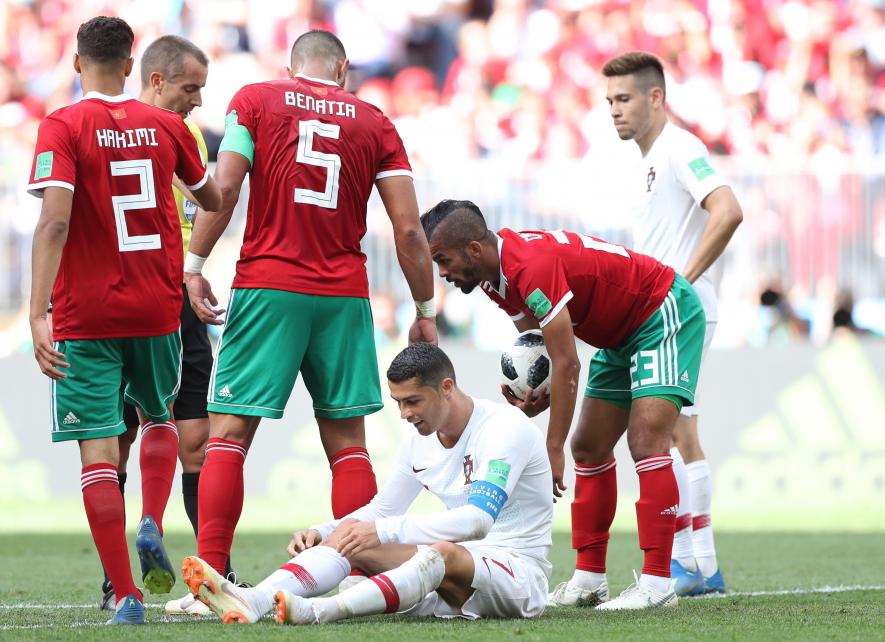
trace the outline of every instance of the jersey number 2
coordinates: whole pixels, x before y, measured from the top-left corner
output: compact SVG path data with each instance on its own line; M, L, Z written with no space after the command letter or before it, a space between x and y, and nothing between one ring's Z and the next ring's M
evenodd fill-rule
M341 168L341 159L340 155L320 152L312 148L315 135L338 140L340 136L340 126L321 122L317 120L299 121L299 137L296 158L297 162L325 168L327 173L326 178L325 190L321 192L302 188L294 188L294 202L308 204L330 209L337 209L339 185L339 176Z
M135 236L129 234L126 219L127 212L132 210L151 209L156 207L156 197L154 183L152 159L143 159L139 160L115 161L110 162L111 176L124 176L135 175L139 177L140 185L140 193L120 196L112 196L119 250L124 252L161 249L161 239L160 234L141 235Z

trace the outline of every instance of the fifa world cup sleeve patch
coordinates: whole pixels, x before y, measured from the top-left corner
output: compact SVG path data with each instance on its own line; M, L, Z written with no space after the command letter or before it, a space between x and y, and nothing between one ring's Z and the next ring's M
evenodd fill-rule
M493 460L488 463L488 470L485 479L490 482L502 488L506 488L507 483L509 476L511 465L505 461Z
M539 288L536 288L526 299L526 304L537 319L543 319L549 312L552 308L551 302Z
M39 180L47 177L51 175L53 166L54 154L52 151L47 151L37 155L35 171L34 176L34 180Z
M219 153L223 151L231 151L239 153L248 159L251 167L254 160L254 143L248 129L244 126L239 124L236 110L232 110L227 116L225 122L225 133L219 147Z
M704 157L699 157L689 162L688 165L697 180L700 181L709 176L716 173L715 171Z
M500 486L495 483L484 480L477 480L471 484L468 497L468 504L475 506L489 514L495 521L508 497L506 491Z

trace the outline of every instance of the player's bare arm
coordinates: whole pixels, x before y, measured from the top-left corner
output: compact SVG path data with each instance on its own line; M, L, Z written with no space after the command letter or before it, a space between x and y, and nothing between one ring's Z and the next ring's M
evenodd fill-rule
M251 165L248 158L236 152L220 152L215 174L215 181L220 194L220 202L215 210L205 208L194 224L188 256L192 255L203 261L198 264L186 260L184 277L192 307L200 320L204 323L215 325L222 325L219 316L226 310L216 308L218 303L209 283L201 273L202 265L227 227L239 198L241 187ZM195 190L194 196L199 199L205 186L199 190ZM197 200L202 208L203 203Z
M727 186L720 186L705 197L701 205L710 214L697 248L687 265L683 276L692 283L706 271L724 251L731 238L743 219L742 210L731 188Z
M29 318L33 341L35 357L43 374L57 381L68 376L58 368L70 367L65 360L65 355L53 348L52 336L47 313L52 289L59 267L63 248L66 243L73 199L73 191L59 187L48 187L44 189L41 215L34 233L32 255L32 291Z
M409 331L409 343L424 342L437 344L438 340L435 316L435 310L423 308L420 303L433 301L434 295L432 265L428 243L420 223L418 206L412 178L407 176L391 176L377 181L376 185L392 225L398 259L414 300L418 303L418 314Z
M565 464L564 447L571 425L576 401L580 368L570 314L567 307L563 306L559 313L542 328L545 345L552 363L550 406L550 414L546 443L554 481L554 496L561 497L566 487L564 483L564 468Z

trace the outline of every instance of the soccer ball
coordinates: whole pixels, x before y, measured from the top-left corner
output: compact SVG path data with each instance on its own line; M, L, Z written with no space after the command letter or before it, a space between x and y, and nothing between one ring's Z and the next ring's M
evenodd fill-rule
M510 388L514 395L520 399L525 399L528 388L533 388L533 398L538 398L538 389L545 384L549 393L551 366L549 356L545 348L543 336L541 330L529 330L520 334L514 342L513 346L504 351L501 356L501 362L502 382Z

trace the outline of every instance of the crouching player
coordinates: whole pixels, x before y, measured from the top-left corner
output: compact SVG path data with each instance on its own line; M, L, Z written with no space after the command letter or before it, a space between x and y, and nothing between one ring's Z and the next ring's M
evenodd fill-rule
M402 350L386 372L392 397L399 406L402 417L417 429L405 442L386 484L370 503L339 520L294 533L289 549L292 559L254 588L241 588L228 582L198 557L185 558L182 575L192 591L227 622L253 623L273 609L277 623L321 624L363 615L392 613L473 619L495 617L533 618L545 609L551 565L548 560L552 525L552 480L543 434L520 411L508 405L472 398L458 388L452 364L441 348L421 342ZM424 515L404 515L423 487L445 503L446 511ZM371 577L332 597L319 597L336 586L355 568Z

